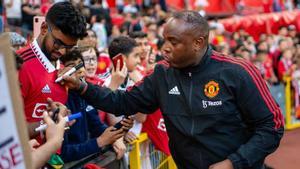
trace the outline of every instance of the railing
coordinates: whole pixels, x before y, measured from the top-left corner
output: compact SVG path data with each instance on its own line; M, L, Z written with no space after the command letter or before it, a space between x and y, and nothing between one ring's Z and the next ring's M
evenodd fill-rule
M141 144L146 142L147 140L148 142L148 137L146 133L141 133L138 139L131 143L132 147L132 150L130 151L129 158L130 169L142 169L142 161L144 158L142 157L149 156L150 156L151 165L153 169L177 169L177 168L171 156L167 156L162 153L163 152L158 151L153 148L150 148L150 150L149 154L141 154L141 147L140 149ZM150 144L152 147L154 146Z

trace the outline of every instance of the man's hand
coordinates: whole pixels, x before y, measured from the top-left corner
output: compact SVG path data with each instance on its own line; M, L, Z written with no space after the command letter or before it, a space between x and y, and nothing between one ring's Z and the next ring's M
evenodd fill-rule
M117 140L113 143L113 148L117 155L117 157L116 157L118 160L122 158L124 155L126 151L126 146L123 141L123 138L121 138Z
M122 128L124 131L128 131L129 130L133 127L134 121L132 117L130 116L127 118L123 118L121 122L122 126Z
M208 168L210 169L234 169L232 163L229 159L226 159L226 160L213 164Z
M59 70L58 75L57 77L61 77L62 75L63 77L63 79L60 83L61 85L65 85L67 88L75 90L78 90L80 87L81 82L80 79L76 78L76 76L74 74L70 76L64 76L63 75L73 67L64 67L64 68Z
M118 139L124 136L125 133L124 132L122 128L118 130L117 130L112 126L108 127L97 139L97 143L99 147L103 147L107 145L109 145L113 143Z

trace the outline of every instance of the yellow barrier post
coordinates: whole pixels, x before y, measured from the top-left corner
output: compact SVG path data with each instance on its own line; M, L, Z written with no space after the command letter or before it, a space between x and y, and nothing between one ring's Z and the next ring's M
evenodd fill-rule
M147 140L148 138L146 133L141 133L138 138L138 139L132 142L131 144L133 148L129 154L130 168L133 169L141 169L141 165L140 150L140 143L141 143Z
M289 77L285 77L284 79L286 83L285 88L285 98L286 106L285 104L286 108L286 127L288 130L291 126L292 119L291 116L292 111L291 108L291 98L292 100L291 95L291 78Z
M130 169L141 169L141 162L140 145L141 143L146 141L148 138L147 134L145 133L141 133L138 138L138 139L132 142L131 144L133 148L130 152L129 155L129 157ZM169 169L177 169L176 165L172 157L173 156L168 156L165 160L161 161L159 166L156 168L159 169L163 167L163 166L167 166L168 168Z
M293 123L292 112L292 103L291 99L292 101L291 88L291 79L292 81L291 77L285 77L284 79L286 83L285 89L285 93L286 109L286 129L290 130L293 129L300 127L300 123L299 122L297 123Z
M168 165L169 169L177 169L177 167L171 155L170 157L169 155L168 160Z

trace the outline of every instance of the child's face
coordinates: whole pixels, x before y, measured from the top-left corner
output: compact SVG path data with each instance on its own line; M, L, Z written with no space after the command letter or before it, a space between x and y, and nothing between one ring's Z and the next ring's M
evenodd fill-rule
M138 64L140 64L141 60L140 56L142 52L141 53L141 48L139 47L134 47L131 53L126 57L124 57L124 60L126 64L128 71L131 72L135 70Z
M95 76L97 68L97 58L96 51L92 48L90 48L90 49L82 53L83 58L85 66L86 74L87 77L91 77Z
M74 61L68 61L63 65L66 67L74 67L79 64L83 62L82 61L81 59L78 59ZM83 66L81 69L77 70L74 74L76 78L80 78L81 79L85 77L85 69Z
M283 57L287 59L292 59L293 55L292 50L287 50L283 53Z
M136 41L141 48L141 54L140 56L142 60L147 59L146 56L147 58L147 54L149 51L149 47L147 38L146 37L144 38L135 38Z

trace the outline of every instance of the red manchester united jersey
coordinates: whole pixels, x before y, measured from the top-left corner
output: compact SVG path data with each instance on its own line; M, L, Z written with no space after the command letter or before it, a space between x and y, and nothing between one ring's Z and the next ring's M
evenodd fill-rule
M48 104L46 100L48 97L56 101L60 102L64 104L67 100L67 90L62 86L54 82L57 77L57 71L59 67L59 60L56 68L55 68L41 50L36 40L34 40L29 46L18 51L18 54L23 58L24 62L19 72L19 79L24 103L25 111L26 118L27 122L36 122L41 120L43 112Z

